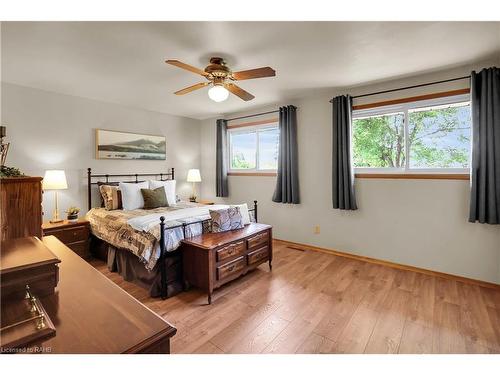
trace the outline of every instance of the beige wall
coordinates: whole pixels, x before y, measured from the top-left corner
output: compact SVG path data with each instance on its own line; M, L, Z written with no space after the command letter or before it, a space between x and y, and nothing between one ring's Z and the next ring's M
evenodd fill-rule
M86 168L91 167L95 173L132 173L161 172L175 166L179 186L178 193L187 198L191 188L185 181L188 169L200 167L199 130L199 121L165 114L129 108L107 103L76 97L52 93L5 83L2 83L2 124L7 125L8 139L11 145L6 165L19 167L26 174L43 176L45 169L65 169L70 189L60 192L60 207L61 211L72 205L78 205L85 213L87 208L86 187ZM119 130L149 134L165 135L167 144L167 161L113 160L95 160L94 128ZM53 208L53 193L49 191L44 194L43 202L46 219L51 216Z
M500 283L500 226L474 224L468 223L469 181L433 180L405 180L359 179L355 181L359 210L350 212L331 209L331 108L328 101L332 96L343 93L358 94L467 75L473 69L493 65L497 62L485 62L477 65L451 69L441 72L349 89L333 90L307 98L291 100L247 113L252 113L273 109L282 104L295 104L298 108L299 165L301 197L301 205L285 205L271 202L275 181L275 177L249 177L229 176L230 197L224 200L232 203L259 201L259 220L274 225L274 233L277 238L339 250L390 261L492 282ZM202 121L201 140L202 198L215 198L215 118ZM364 102L429 93L429 87L370 98ZM436 92L466 87L466 81L432 87ZM314 225L321 225L321 234L313 234ZM227 118L241 114L228 114Z

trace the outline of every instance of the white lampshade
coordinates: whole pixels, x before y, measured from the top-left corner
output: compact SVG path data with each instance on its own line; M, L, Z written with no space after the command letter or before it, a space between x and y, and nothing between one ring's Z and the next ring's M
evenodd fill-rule
M187 178L187 182L201 182L201 177L199 169L190 169L188 172Z
M42 185L44 190L59 190L68 188L65 174L64 170L47 170L44 176Z
M220 102L224 101L228 98L229 94L229 91L224 87L219 85L215 85L217 86L214 86L208 90L208 95L210 99L216 102Z

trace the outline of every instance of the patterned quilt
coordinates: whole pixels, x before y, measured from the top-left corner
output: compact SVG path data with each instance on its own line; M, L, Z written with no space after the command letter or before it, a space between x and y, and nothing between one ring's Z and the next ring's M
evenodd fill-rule
M93 208L86 214L86 218L90 223L92 234L115 247L129 251L136 255L148 270L152 270L160 256L160 249L159 245L160 233L159 224L154 226L148 231L139 231L134 229L127 223L130 219L153 214L160 214L166 212L199 206L198 204L181 202L173 206L147 210L140 209L128 211L122 210L114 210L110 211L103 208ZM170 221L165 222L167 228L172 228L165 231L166 245L167 251L172 251L178 248L182 239L184 238L183 227L176 227L184 223L207 219L207 215L198 217L192 217L180 220ZM191 237L202 233L202 224L194 224L187 227L189 231L187 235Z

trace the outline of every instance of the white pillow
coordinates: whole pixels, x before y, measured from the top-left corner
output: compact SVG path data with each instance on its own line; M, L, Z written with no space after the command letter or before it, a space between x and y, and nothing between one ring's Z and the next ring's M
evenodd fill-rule
M176 180L168 180L164 181L154 180L150 180L149 183L150 189L155 189L160 187L164 187L168 204L170 205L174 205L177 203L176 200Z
M149 184L146 180L145 182L135 183L119 183L119 189L121 190L122 200L122 205L124 210L133 210L145 207L144 206L144 202L142 194L141 189L149 189Z
M248 209L248 205L245 203L243 204L235 205L231 205L231 207L239 207L242 218L243 225L251 224L250 223L250 217Z

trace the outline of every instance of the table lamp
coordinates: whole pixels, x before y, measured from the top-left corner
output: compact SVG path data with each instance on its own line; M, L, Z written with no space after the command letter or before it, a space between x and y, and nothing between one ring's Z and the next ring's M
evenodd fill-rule
M199 169L190 169L188 172L187 178L187 182L191 182L192 184L192 194L190 198L191 203L192 202L196 202L196 196L195 183L197 182L201 182L201 177Z
M68 189L65 173L64 170L47 170L44 176L42 186L44 190L55 190L55 207L53 213L53 217L50 223L58 223L64 220L59 218L58 201L58 190Z

